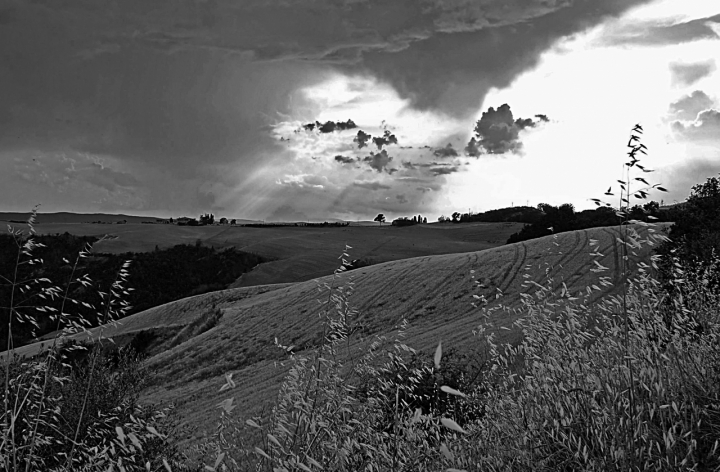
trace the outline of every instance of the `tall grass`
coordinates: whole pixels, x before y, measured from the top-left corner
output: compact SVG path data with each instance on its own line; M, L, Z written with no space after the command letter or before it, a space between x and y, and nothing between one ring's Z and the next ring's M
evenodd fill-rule
M85 275L76 275L83 259L88 257L92 249L89 245L79 252L64 287L55 285L49 280L37 276L43 261L35 256L34 251L42 245L34 241L37 213L35 208L27 222L27 230L7 227L18 250L13 274L2 275L2 289L9 292L9 306L2 308L7 314L6 350L3 356L4 383L0 461L4 470L19 471L169 470L177 451L162 432L170 409L157 410L140 406L137 400L147 375L139 359L130 351L120 351L113 360L102 350L103 327L114 322L129 309L126 298L130 289L126 288L129 261L123 265L110 287L101 293L102 304L96 307L72 297L74 286L93 289L93 282ZM14 354L13 329L19 323L38 326L38 318L47 316L57 327L48 349L31 359L22 359ZM84 362L71 362L78 349L88 349L82 345L66 345L65 340L80 332L92 338L91 320L74 314L67 306L81 305L94 311L100 327L96 342L91 344Z
M657 245L667 238L651 224L628 219L631 198L645 199L652 189L664 191L661 186L648 184L640 157L647 150L641 142L642 127L633 128L616 213L624 219L619 229L621 273L617 295L605 295L598 303L590 301L614 284L597 261L589 269L598 277L579 295L551 278L525 281L520 295L522 316L514 327L523 334L520 344L496 344L491 321L510 308L476 297L482 322L475 331L486 355L471 383L463 373L452 381L441 373L454 370L439 343L431 362L417 362L417 353L402 341L407 322L400 319L394 339L378 338L360 355L352 351L349 281L341 268L326 289L323 342L307 354L291 354L292 366L280 390L276 406L269 414L243 422L233 411L232 397L220 404L223 428L203 446L214 453L207 470L332 471L582 470L595 471L720 470L720 321L717 316L720 297L707 282L720 271L720 258L716 255L702 265L688 266L676 259L672 279L675 289L668 292L657 280L657 256L641 261L638 248ZM222 432L231 430L245 442L227 441ZM600 257L598 241L591 241L590 255ZM255 443L248 443L245 428L254 431ZM235 386L230 375L221 391Z

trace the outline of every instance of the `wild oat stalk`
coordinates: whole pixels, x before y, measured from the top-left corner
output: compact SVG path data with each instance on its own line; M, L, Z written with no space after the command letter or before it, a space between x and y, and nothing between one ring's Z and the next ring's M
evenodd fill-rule
M0 445L0 460L5 470L77 470L109 470L116 466L129 470L150 470L150 460L143 464L133 464L139 458L152 458L142 447L151 443L156 451L170 450L166 437L157 430L167 410L157 411L143 410L135 402L135 396L112 411L100 411L108 405L92 403L92 408L101 409L87 412L90 407L90 390L95 388L96 381L109 382L107 360L100 361L100 347L92 348L91 362L84 387L83 399L72 436L65 434L65 416L75 414L68 398L78 391L71 387L83 376L82 367L62 362L63 354L58 358L61 340L81 331L90 336L90 320L72 316L66 312L67 301L94 310L91 304L70 298L71 286L77 283L89 288L93 282L85 275L76 279L75 274L81 260L89 255L91 248L88 244L80 251L64 290L51 284L49 279L33 277L34 270L27 271L30 276L25 280L20 276L27 266L43 264L43 260L35 257L34 250L45 246L34 241L37 212L34 208L28 221L29 234L8 227L18 250L13 274L10 278L2 276L2 280L8 288L10 301L7 311L7 348L5 355L5 373L3 435ZM14 355L13 330L16 323L30 324L33 338L42 313L55 323L55 335L50 349L44 359L18 360ZM129 289L124 288L128 274L126 262L118 273L115 281L107 294L103 294L103 306L97 312L97 322L104 324L123 316L129 308L126 299ZM119 398L109 399L110 403L124 399L131 387L117 385ZM119 411L134 411L129 416L132 421L117 425ZM160 466L170 470L167 459L163 457ZM44 300L46 305L36 305L35 299ZM88 423L84 418L90 414L95 418ZM51 305L56 302L60 303L60 311ZM66 456L65 465L59 460ZM155 455L151 461L161 460Z

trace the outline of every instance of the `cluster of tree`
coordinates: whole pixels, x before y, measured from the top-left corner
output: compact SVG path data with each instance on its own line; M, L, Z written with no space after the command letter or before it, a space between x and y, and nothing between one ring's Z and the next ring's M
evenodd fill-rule
M498 209L490 210L485 212L473 213L465 213L459 216L459 222L517 222L531 224L538 222L544 214L539 208L527 206L514 206Z
M247 223L240 226L247 227L257 228L272 227L342 227L349 226L350 222L344 222L340 221L334 222L329 222L324 222L315 223L307 222L285 223L277 222L279 223Z
M683 263L693 265L712 260L713 255L720 255L720 178L713 177L707 179L706 183L694 185L687 200L669 213L674 223L669 232L670 241L662 244L656 252L662 256L662 273L666 280L672 277L671 272L673 264L671 256L676 256ZM716 273L714 280L707 280L717 288L720 288L720 274Z
M420 215L418 215L411 218L407 217L400 217L392 221L392 226L410 226L418 224L427 224L427 218Z
M174 223L180 226L203 226L216 224L215 215L210 213L200 215L198 219L188 218L180 218L174 221L173 218L168 218L170 219L166 221L170 224ZM229 219L224 217L217 222L217 224L224 225L228 224L232 225L236 225L236 219L227 220Z
M535 222L524 226L522 230L511 235L507 242L511 243L533 239L558 233L595 227L621 225L624 220L616 214L616 210L607 206L600 206L595 209L576 212L572 204L563 204L557 207L542 202L537 208L540 212L540 218ZM636 205L629 210L629 219L645 221L672 221L673 215L670 210L661 210L658 202L652 201L642 206Z
M132 306L127 315L175 300L210 291L225 289L241 275L266 260L258 255L239 251L234 248L219 250L201 245L199 241L194 245L178 245L168 249L145 253L95 254L79 259L74 274L73 267L77 254L86 244L95 242L97 237L77 236L66 234L36 236L35 241L44 245L35 249L32 255L43 260L42 264L25 264L18 267L17 280L49 279L64 292L69 283L68 297L79 302L72 305L75 312L95 326L99 321L96 308L102 307L103 299L98 290L107 293L124 261L131 260L127 285L133 289L124 299ZM0 274L5 278L0 278L0 338L6 339L12 286L8 283L14 279L18 249L11 235L2 234L0 238ZM13 301L14 306L29 306L23 310L36 322L35 337L55 331L56 323L49 318L49 312L42 313L32 308L40 304L59 310L63 300L39 299L37 295L42 285L29 282L21 294L16 288ZM33 338L33 321L14 325L12 334L15 347L24 344ZM87 274L93 284L86 286L75 281L83 274Z
M463 222L462 219L462 214L458 212L453 212L455 213L452 213L451 217L447 217L444 215L440 215L442 216L438 217L438 222L443 223L458 223Z

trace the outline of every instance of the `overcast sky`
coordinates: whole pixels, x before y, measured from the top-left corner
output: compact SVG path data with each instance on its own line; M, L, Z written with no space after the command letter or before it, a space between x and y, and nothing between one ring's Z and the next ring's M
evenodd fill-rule
M26 211L39 202L42 211L106 212L164 216L196 216L204 211L230 217L277 220L371 219L381 211L389 218L420 213L429 216L545 202L586 208L619 178L631 127L640 122L649 152L644 165L657 171L642 176L671 190L651 197L669 202L686 198L692 185L720 173L720 4L704 0L181 0L0 0L0 211Z

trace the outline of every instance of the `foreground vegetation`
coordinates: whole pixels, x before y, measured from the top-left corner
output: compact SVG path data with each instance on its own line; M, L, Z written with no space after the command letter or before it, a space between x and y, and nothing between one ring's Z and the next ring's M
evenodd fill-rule
M693 217L674 226L686 232L670 243L664 234L650 227L644 239L633 225L622 225L620 293L591 304L590 299L612 283L599 262L589 269L598 276L582 297L568 292L561 280L527 278L520 308L507 308L499 291L496 299L474 298L479 318L475 334L484 351L472 361L439 342L434 354L416 352L402 341L408 323L402 321L393 335L380 336L359 356L348 347L356 332L358 315L351 306L353 286L345 269L351 257L343 253L343 264L327 287L321 313L325 321L319 346L300 354L276 340L291 366L273 410L257 418L245 418L235 410L231 396L221 403L217 433L193 450L177 451L168 410L140 407L136 395L143 366L131 352L120 353L109 363L97 346L84 361L73 362L71 354L53 348L35 361L6 363L2 446L0 458L9 470L446 470L720 470L720 322L717 315L720 260L714 246L714 208L706 199L720 197L713 179L695 189L689 200ZM122 302L127 267L122 269L103 299L99 313L106 322L118 318L126 307ZM511 311L523 313L515 327L524 334L520 343L500 345L491 333L494 322ZM630 223L629 200L640 191L631 188L629 175L623 179L617 216ZM105 372L125 380L126 391L103 400ZM15 235L19 245L18 264L33 260L33 235ZM642 245L662 246L661 256L634 263L630 254ZM69 332L85 329L62 310L51 316ZM8 334L24 314L10 301ZM220 390L231 393L236 381L229 372ZM62 290L48 288L43 295L63 299ZM12 278L12 288L21 292L24 285ZM629 171L637 160L633 151L627 167ZM709 231L687 229L697 223ZM62 390L77 378L72 390ZM591 240L590 253L599 254Z

